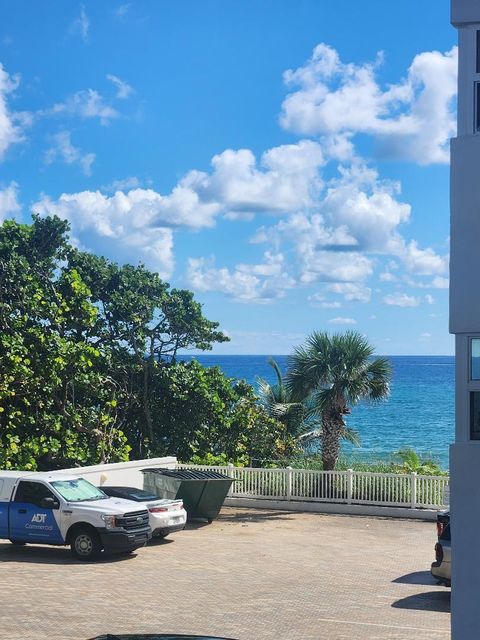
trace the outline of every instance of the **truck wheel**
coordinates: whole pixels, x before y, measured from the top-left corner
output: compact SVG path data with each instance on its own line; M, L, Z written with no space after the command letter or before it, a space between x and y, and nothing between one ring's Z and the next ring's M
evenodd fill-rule
M98 535L92 530L88 528L82 528L74 532L71 538L71 553L77 558L81 560L88 560L95 559L100 554L102 547Z

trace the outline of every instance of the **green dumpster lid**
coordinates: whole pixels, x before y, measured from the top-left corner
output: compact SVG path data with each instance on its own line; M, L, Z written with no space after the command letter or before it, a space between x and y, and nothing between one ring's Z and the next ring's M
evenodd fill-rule
M154 473L163 475L168 477L185 480L206 479L231 479L227 475L214 471L210 471L187 469L174 469L176 470L159 468L147 468L140 470L144 473Z

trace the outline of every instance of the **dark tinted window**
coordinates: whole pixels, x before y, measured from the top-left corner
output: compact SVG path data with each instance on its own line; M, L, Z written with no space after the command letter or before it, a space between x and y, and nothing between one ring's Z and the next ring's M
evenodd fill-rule
M480 440L480 392L476 391L472 391L470 394L470 440Z
M140 502L152 500L156 500L159 498L155 494L139 489L127 487L110 487L102 486L101 488L107 495L115 497L119 497L136 501Z
M445 528L440 537L441 540L444 540L451 541L450 524L448 524Z
M56 498L46 485L35 482L21 481L17 489L15 496L15 502L23 502L33 504L40 507L42 499L48 497Z
M476 73L480 73L480 31L478 30L477 29L476 36Z
M476 132L480 132L480 82L475 82L475 130Z

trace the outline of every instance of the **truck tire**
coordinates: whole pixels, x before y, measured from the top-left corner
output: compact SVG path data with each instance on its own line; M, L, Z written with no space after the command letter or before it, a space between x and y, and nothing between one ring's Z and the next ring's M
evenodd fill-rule
M86 527L82 527L75 530L70 537L70 545L72 554L78 559L86 561L94 559L98 557L102 549L102 546L99 537L93 528Z
M13 545L18 546L22 546L26 545L26 542L16 540L12 539L10 539L10 541Z

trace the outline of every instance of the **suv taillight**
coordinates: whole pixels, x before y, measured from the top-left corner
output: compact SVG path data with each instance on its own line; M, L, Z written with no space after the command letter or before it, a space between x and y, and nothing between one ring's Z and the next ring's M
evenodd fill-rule
M442 534L445 527L445 524L442 522L437 521L437 534L439 538Z
M166 512L168 511L168 508L164 507L153 507L149 509L149 512L153 513Z
M441 544L440 543L436 543L435 546L435 554L436 562L442 562L443 558L443 548Z

